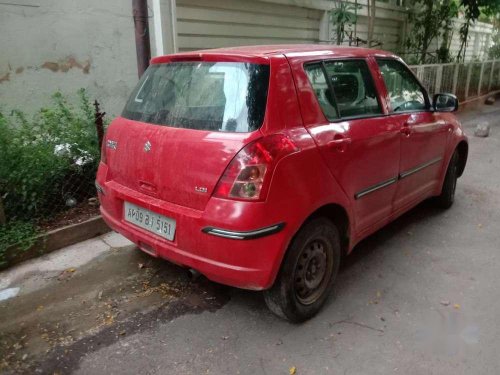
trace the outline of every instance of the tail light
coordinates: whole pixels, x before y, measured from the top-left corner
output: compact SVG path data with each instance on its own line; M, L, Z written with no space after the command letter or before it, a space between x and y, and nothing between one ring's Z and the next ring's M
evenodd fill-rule
M228 166L215 189L214 196L222 198L228 198L240 200L250 200L255 201L265 199L273 171L279 160L291 153L299 151L295 144L286 136L282 134L276 134L262 138L251 143L244 147L234 158Z

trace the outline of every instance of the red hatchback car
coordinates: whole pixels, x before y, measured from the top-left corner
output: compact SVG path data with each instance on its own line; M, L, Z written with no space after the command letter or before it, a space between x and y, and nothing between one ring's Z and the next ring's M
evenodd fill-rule
M283 45L230 48L183 53L154 58L129 99L121 116L115 119L108 128L96 181L103 217L110 227L134 242L143 251L197 271L213 281L245 289L264 290L265 301L273 312L294 322L304 321L317 313L327 298L337 274L341 257L349 253L358 242L427 198L433 197L445 209L453 203L456 181L464 171L468 150L467 139L454 114L459 102L452 94L436 94L432 102L423 86L402 60L393 54L377 50L316 45Z

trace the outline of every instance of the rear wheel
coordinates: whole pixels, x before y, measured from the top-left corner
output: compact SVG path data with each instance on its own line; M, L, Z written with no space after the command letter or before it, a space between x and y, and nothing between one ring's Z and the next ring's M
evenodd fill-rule
M293 240L288 250L277 278L273 286L264 292L264 298L271 311L282 318L295 322L302 322L312 317L321 309L332 289L334 281L337 275L341 256L341 252L338 228L327 218L317 218L306 223L299 231Z
M457 150L455 150L449 163L441 193L440 195L436 197L436 203L439 207L447 209L451 207L454 201L456 187L458 175L458 167L459 155Z

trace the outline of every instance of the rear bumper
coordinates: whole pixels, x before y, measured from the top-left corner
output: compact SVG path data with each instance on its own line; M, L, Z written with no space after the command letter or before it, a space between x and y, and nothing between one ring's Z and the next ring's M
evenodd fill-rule
M246 240L255 239L273 234L278 232L282 230L286 223L279 223L277 224L266 227L248 231L237 231L218 228L208 227L203 228L202 232L216 236L232 239L241 240Z
M203 212L177 206L167 202L160 202L155 199L112 182L105 183L99 182L102 190L99 194L101 202L101 214L109 226L136 244L139 248L153 256L160 257L182 266L195 269L212 281L245 289L260 290L269 288L273 283L287 244L287 227L282 223L261 221L264 213L260 215L254 210L265 209L265 208L242 202L234 202L212 198ZM123 204L125 200L176 220L176 232L173 241L169 241L123 220ZM221 212L232 212L234 215L221 215ZM237 205L236 209L226 205Z

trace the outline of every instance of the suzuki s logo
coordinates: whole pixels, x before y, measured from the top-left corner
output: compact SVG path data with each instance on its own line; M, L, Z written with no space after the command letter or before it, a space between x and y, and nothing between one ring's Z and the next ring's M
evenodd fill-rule
M143 148L145 152L149 152L150 151L152 146L150 142L151 141L147 141L144 145L144 148Z
M107 148L109 148L115 150L117 149L117 141L111 140L107 140L106 143Z

